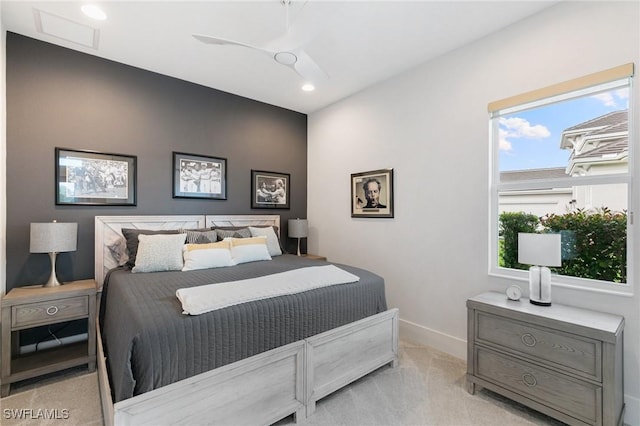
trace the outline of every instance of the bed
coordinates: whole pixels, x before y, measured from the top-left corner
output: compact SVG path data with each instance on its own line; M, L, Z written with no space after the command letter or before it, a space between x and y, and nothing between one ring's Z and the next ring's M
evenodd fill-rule
M163 230L258 226L279 228L279 216L275 215L210 216L96 216L95 221L96 280L101 290L101 313L99 323L98 371L105 424L269 424L293 414L296 423L313 414L317 400L386 364L397 365L397 309L387 310L384 295L384 282L373 273L345 265L338 266L360 277L358 282L315 289L297 294L258 300L198 315L182 315L175 289L256 277L328 263L285 254L268 261L251 262L226 268L133 274L116 268L120 260L113 250L122 240L122 228Z

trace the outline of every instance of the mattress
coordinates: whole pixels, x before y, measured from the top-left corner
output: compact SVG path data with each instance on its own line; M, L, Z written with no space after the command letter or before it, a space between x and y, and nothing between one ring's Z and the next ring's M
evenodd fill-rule
M253 278L308 266L327 264L326 262L290 255L282 255L267 261L247 263L231 267L182 272L132 273L122 269L112 270L105 281L101 302L100 323L114 403L210 370L317 334L387 310L384 281L380 276L359 268L336 264L341 268L360 277L358 282L320 288L300 293L250 302L194 316L182 314L181 304L175 295L176 289Z

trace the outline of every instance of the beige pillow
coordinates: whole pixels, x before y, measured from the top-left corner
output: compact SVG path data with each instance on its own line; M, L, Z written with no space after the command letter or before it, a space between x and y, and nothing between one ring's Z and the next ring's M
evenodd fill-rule
M183 246L185 242L186 234L161 234L149 235L141 234L137 236L139 241L135 265L132 269L132 273L181 270L183 266L183 258L182 254Z
M271 260L267 247L267 237L261 236L262 237L240 238L225 238L225 241L229 241L231 245L231 252L233 260L236 264L265 260Z
M183 251L184 265L181 271L186 271L213 268L233 266L235 264L231 254L231 245L229 241L220 241L222 242L203 244L184 244Z

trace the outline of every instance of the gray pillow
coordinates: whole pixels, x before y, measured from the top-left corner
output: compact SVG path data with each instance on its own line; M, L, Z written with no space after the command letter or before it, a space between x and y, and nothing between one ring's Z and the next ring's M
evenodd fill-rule
M215 230L208 230L204 231L196 230L188 230L184 231L186 235L186 242L190 244L202 244L213 243L219 239Z
M253 237L248 227L226 227L224 228L214 228L217 235L218 240L222 240L229 237L238 238L248 238Z

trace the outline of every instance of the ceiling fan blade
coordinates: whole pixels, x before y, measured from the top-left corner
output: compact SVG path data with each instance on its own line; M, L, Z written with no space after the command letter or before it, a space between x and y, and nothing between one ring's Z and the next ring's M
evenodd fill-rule
M325 23L330 20L329 14L322 5L314 4L313 8L304 10L310 0L305 0L298 8L296 12L286 24L284 32L275 38L265 43L265 49L275 51L292 51L308 44L315 40L320 33L326 29Z
M233 45L245 47L262 51L267 51L260 47L255 46L241 42L236 41L222 38L205 35L197 34L191 34L194 38L202 42L207 44L222 45Z
M291 67L303 78L309 82L318 83L329 79L328 75L304 50L300 50L295 52L297 59L296 63Z

